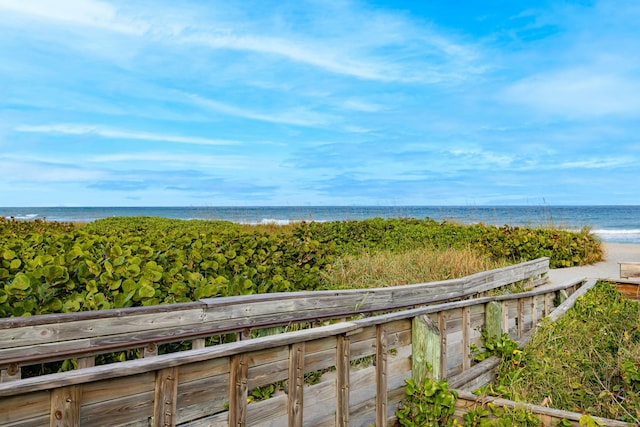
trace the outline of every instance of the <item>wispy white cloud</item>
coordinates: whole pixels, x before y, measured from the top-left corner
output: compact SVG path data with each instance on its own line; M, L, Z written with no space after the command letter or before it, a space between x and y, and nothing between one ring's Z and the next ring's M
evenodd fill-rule
M102 179L107 176L103 171L94 169L86 169L73 164L28 157L14 156L2 156L0 159L0 175L3 181L11 183L19 183L34 182L42 184L47 183L83 182Z
M142 132L112 129L107 127L86 125L68 124L59 124L55 125L24 125L16 127L15 130L19 132L44 133L52 134L73 135L87 135L113 139L154 141L186 144L209 145L234 145L240 143L237 141L212 139L207 138Z
M368 113L378 112L385 109L383 105L355 98L350 98L345 100L341 107L346 109L364 112L370 112Z
M119 14L117 8L107 2L96 0L56 0L54 4L37 0L0 0L0 10L28 16L39 20L68 25L77 25L92 28L98 28L125 34L142 35L149 29L149 25L141 21Z
M166 152L126 152L128 153L107 154L91 156L86 158L86 162L106 164L120 164L133 162L137 165L148 163L158 166L165 167L167 163L173 167L181 165L187 165L192 168L213 167L217 169L240 170L260 167L264 160L248 156L236 155L223 155L215 156L203 154L197 154Z
M616 115L637 116L640 109L640 78L618 75L613 71L606 71L594 69L567 69L554 72L538 74L518 81L506 88L503 94L505 102L523 105L547 114L569 117L591 117L615 114Z
M549 165L546 169L575 169L573 170L582 169L605 169L627 167L631 166L635 168L637 164L637 159L632 159L628 157L614 157L592 158L576 161L567 161L552 165Z
M255 120L274 123L287 124L299 126L319 126L328 124L336 118L326 114L311 111L302 107L298 107L297 109L283 112L265 113L259 112L225 103L194 94L185 94L185 96L191 103L207 109L229 115Z
M278 57L326 72L367 80L386 82L445 82L464 77L466 73L475 74L482 71L477 46L457 40L443 32L427 29L404 16L370 8L364 3L347 3L336 5L306 3L297 13L303 13L307 26L302 28L293 23L285 25L273 25L273 21L289 19L288 5L273 9L273 15L264 17L254 14L247 14L236 4L215 5L200 9L205 16L182 12L174 6L159 4L152 13L130 4L122 4L96 0L60 0L54 9L34 0L0 0L0 9L29 18L61 25L86 27L87 31L98 29L145 39L145 43L164 46L205 47L213 51L228 50ZM219 8L225 9L227 17L212 11Z
M181 37L181 42L204 45L216 49L229 49L255 52L285 57L290 60L314 66L334 73L348 75L358 78L387 81L398 80L397 73L385 73L382 64L349 57L338 52L334 49L329 49L319 44L309 43L305 44L286 39L270 36L201 34Z

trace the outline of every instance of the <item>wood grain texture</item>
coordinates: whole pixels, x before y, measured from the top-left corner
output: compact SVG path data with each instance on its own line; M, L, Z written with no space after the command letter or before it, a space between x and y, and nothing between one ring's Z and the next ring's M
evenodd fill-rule
M177 405L178 367L173 367L160 370L156 372L154 403L154 421L155 425L165 427L175 427L177 418Z
M343 335L339 335L337 340L336 357L336 369L337 373L336 378L336 414L335 425L342 427L349 427L349 403L350 383L349 379L350 367L350 338Z
M80 410L82 386L78 385L75 385L54 389L51 394L50 427L75 427L80 426Z
M231 357L230 367L229 390L229 426L240 426L242 427L246 425L248 386L248 382L247 378L248 372L248 366L246 354L239 354Z
M305 347L305 343L297 343L290 346L289 354L288 399L287 403L288 421L289 427L300 426L303 424L304 381L304 375L305 369L304 365Z
M387 390L388 385L387 381L388 375L388 340L385 325L378 325L376 328L376 355L375 359L376 375L376 426L386 427L387 415Z

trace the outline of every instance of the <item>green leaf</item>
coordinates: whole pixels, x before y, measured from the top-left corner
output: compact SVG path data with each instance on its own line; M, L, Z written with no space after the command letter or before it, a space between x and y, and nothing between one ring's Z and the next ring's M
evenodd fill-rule
M12 290L26 291L30 289L30 285L31 285L29 277L23 273L17 273L14 278L9 287Z
M63 307L65 312L76 312L80 310L80 303L76 300L68 300L64 302Z
M3 258L6 260L11 260L15 258L16 257L16 253L12 250L8 249L5 249L3 252Z
M143 285L138 288L138 294L141 299L150 298L152 298L155 294L155 289L151 286L147 285Z
M138 285L134 280L130 279L126 279L122 284L122 289L125 293L129 293L134 292L138 287Z

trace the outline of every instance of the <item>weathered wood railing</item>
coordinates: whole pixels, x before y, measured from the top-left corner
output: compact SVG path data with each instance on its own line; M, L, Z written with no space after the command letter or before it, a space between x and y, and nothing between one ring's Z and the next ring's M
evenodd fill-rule
M94 366L94 356L102 353L141 348L143 356L157 355L158 344L193 340L192 348L204 348L204 338L237 331L241 337L249 337L252 329L256 329L304 323L320 324L324 320L349 318L358 315L384 312L478 296L494 289L505 287L517 282L525 282L530 289L545 282L548 269L548 258L543 258L529 262L476 274L459 279L396 287L360 290L300 292L206 299L192 303L52 315L0 319L0 365L4 380L19 379L22 366L74 358L83 367Z
M21 380L0 385L0 424L12 426L45 425L52 421L52 425L149 425L151 419L154 425L347 425L385 425L392 419L395 407L404 395L404 379L410 377L419 359L412 348L412 331L420 325L437 326L433 331L439 338L436 342L441 367L449 375L464 371L467 365L468 343L478 343L475 332L484 326L488 305L497 303L505 309L499 317L512 335L517 336L529 330L544 313L551 310L554 298L564 291L569 293L582 283L568 283L560 286L545 287L521 294L482 298L434 305L305 330L125 362ZM287 392L261 402L246 403L249 390L285 380ZM318 384L305 386L305 373L333 371L325 374ZM359 364L351 367L351 362L370 358L373 365ZM459 352L462 357L448 357Z
M558 285L542 285L523 293L465 299L450 293L438 303L426 301L408 287L397 294L398 288L386 289L386 297L358 292L346 293L333 300L341 316L352 316L357 307L364 312L392 311L384 314L297 331L71 371L0 383L0 426L68 425L179 425L190 426L255 425L374 425L383 426L393 421L395 408L404 395L404 381L430 362L434 369L433 375L447 377L462 387L478 383L478 375L464 379L466 373L475 369L469 357L471 343L480 346L480 330L484 328L495 333L507 332L514 338L526 336L543 316L549 315L561 300L593 283L578 280ZM226 301L234 309L224 313L240 323L236 328L224 317L219 320L223 325L220 330L211 327L190 330L197 322L188 323L172 310L145 313L127 328L128 315L120 311L115 318L75 319L58 332L42 321L3 330L20 330L21 334L5 334L1 343L7 348L6 338L31 340L33 346L39 347L37 360L50 360L44 348L56 349L59 341L62 349L56 356L74 354L62 338L73 338L73 327L78 328L78 354L84 356L104 350L90 347L100 320L108 319L117 340L100 344L122 349L124 334L135 343L160 342L194 337L199 339L208 333L274 325L278 314L282 316L281 324L302 319L313 319L313 300L305 296L308 313L297 317L282 308L301 306L279 304L287 298L266 298L252 305ZM546 270L532 267L548 260L524 264L527 274L504 273L513 282L527 280L542 284ZM263 401L247 403L250 390L279 383L285 391ZM333 299L326 295L318 306L321 318L332 318L328 311L320 310ZM494 286L487 281L473 285L474 290L483 293ZM201 304L201 322L217 314ZM57 333L57 339L43 344L36 336ZM178 322L174 337L166 334L171 322ZM163 323L157 338L150 331L157 322ZM458 281L439 282L434 287L446 292L446 284ZM310 385L305 379L312 374L321 379ZM428 294L429 285L415 285ZM417 337L431 336L431 342ZM500 269L493 277L509 270ZM343 296L349 304L338 302ZM260 320L252 323L252 314Z

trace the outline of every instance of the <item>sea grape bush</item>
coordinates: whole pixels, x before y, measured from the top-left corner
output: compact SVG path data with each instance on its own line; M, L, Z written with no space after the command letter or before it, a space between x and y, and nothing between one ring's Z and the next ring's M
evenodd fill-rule
M363 250L379 250L402 251L418 248L461 248L470 247L478 249L496 259L506 259L517 262L535 259L541 257L549 257L551 269L593 263L602 260L601 242L591 234L588 228L573 232L549 228L530 228L505 225L501 227L479 224L467 226L446 222L439 223L430 219L383 219L377 218L369 220L301 224L295 231L296 236L305 236L326 244L330 243L336 245L338 254L350 253L355 254Z
M576 233L554 230L537 230L479 225L465 226L428 219L379 219L317 223L302 223L275 233L252 230L227 221L193 221L140 217L118 217L105 219L82 225L38 221L24 222L0 219L0 317L94 310L184 302L213 297L289 291L316 290L323 287L322 274L339 256L384 250L399 252L419 248L451 248L474 247L496 258L506 258L517 262L550 255L552 267L596 261L601 256L598 242L586 231Z
M123 218L124 227L119 227L117 220L99 221L70 232L26 233L19 237L3 235L0 244L0 313L1 317L104 309L191 301L209 297L313 289L319 286L319 271L333 260L317 242L289 237L278 237L240 232L235 224L215 222L207 225L200 222L169 221L147 218Z
M476 225L471 227L482 229L478 246L488 253L497 258L503 257L508 259L517 260L533 259L544 256L550 257L550 268L561 268L595 263L602 260L601 242L591 234L588 228L573 232L564 230L550 229L536 229L507 226L499 227Z

